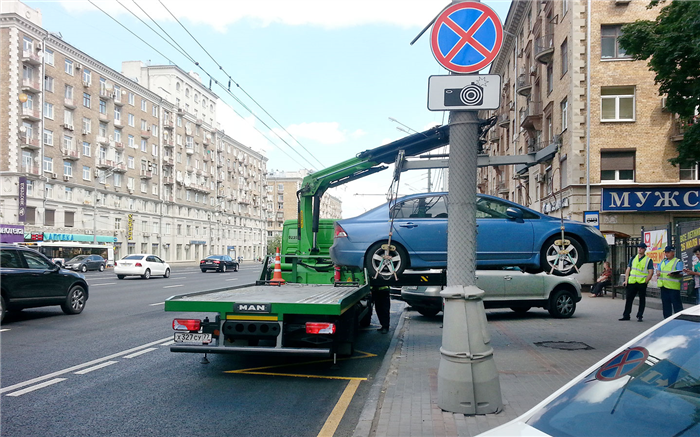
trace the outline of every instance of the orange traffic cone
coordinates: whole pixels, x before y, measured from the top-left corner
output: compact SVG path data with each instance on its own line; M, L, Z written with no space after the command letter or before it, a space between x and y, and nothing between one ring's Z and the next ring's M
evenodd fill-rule
M274 271L273 277L270 283L273 284L284 284L286 281L282 278L281 267L281 261L279 247L276 248L276 253Z

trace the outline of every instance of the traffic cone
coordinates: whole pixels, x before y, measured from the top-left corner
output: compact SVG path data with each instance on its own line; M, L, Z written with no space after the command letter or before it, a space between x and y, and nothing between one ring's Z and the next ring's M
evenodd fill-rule
M276 253L274 271L273 277L270 283L273 284L284 284L286 281L282 278L281 267L281 261L279 247L276 248Z

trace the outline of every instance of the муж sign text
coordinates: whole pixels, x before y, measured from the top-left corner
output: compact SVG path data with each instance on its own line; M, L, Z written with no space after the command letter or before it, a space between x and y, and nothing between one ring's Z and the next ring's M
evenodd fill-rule
M700 210L700 190L696 187L690 188L668 187L644 187L640 188L603 188L601 202L601 211L615 211L619 212L630 211L647 211L651 212L670 211L696 211Z

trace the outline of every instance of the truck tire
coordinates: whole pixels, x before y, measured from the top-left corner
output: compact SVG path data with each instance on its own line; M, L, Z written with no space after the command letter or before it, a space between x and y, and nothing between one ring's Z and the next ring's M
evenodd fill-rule
M64 302L61 306L64 313L72 315L81 313L84 309L87 298L86 292L82 286L77 285L71 288Z

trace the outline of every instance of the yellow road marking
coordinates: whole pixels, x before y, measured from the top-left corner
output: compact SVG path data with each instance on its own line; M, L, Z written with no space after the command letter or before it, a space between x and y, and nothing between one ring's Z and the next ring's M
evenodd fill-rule
M227 315L226 318L228 320L251 320L272 321L276 321L278 320L277 316L258 316L236 315Z
M290 377L309 378L320 379L343 380L349 380L366 381L368 378L352 377L330 376L319 375L297 374L278 373L270 372L259 372L249 371L243 372L233 371L229 371L225 373L240 373L248 375L256 375L277 376Z
M351 380L344 391L325 423L318 435L320 437L332 437L337 429L343 416L349 405L360 383L360 380Z
M332 359L322 359L324 360L319 360L296 363L289 363L278 365L266 366L246 369L232 370L228 371L224 371L224 373L252 373L255 371L268 369L285 367L298 366L328 362L332 362ZM364 355L359 356L355 356L344 358L339 359L336 361L343 361L353 359L358 359L375 357L378 355L370 353L357 350L355 351L359 353ZM278 375L282 376L283 374L269 373L272 375ZM318 376L318 378L323 378L322 376Z

